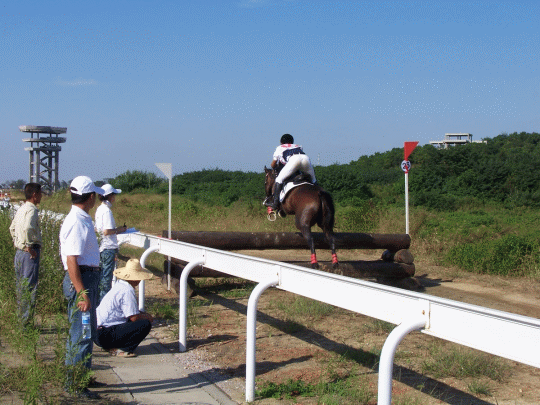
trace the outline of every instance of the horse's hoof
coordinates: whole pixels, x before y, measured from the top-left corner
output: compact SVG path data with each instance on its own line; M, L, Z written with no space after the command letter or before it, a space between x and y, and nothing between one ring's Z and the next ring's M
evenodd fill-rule
M317 263L312 263L311 265L312 269L319 269L319 264Z
M339 264L338 262L334 262L332 267L334 268L332 269L337 269L339 268Z

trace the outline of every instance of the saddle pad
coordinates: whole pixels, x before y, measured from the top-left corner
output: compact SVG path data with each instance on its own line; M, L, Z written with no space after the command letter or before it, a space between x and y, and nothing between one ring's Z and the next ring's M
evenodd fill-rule
M292 182L286 182L288 183L284 184L283 188L280 194L280 202L284 202L283 201L288 193L289 192L293 189L301 185L308 184L312 184L308 182L301 182L296 184Z

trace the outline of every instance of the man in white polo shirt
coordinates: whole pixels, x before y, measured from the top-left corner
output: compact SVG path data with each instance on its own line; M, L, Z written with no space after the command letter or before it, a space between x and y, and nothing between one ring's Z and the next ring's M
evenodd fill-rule
M98 285L100 278L100 258L98 242L89 212L94 206L96 201L96 193L103 195L104 189L96 187L90 178L85 176L78 176L72 182L70 186L72 205L71 211L64 220L59 234L60 242L61 257L66 274L63 283L63 291L68 301L68 318L71 324L66 349L66 363L68 371L66 383L66 389L70 392L74 392L83 397L92 398L99 398L97 394L91 392L85 387L75 387L73 375L75 367L78 363L83 362L83 366L90 369L93 340L96 335L96 309L98 301ZM81 316L83 312L90 312L91 338L83 339Z
M118 252L118 247L117 234L126 232L127 226L117 227L113 216L112 209L113 204L116 198L116 194L122 193L120 189L116 189L110 184L106 184L101 187L105 192L104 196L98 195L101 203L96 210L95 217L95 228L101 237L100 250L101 279L99 285L99 303L111 288L114 270Z

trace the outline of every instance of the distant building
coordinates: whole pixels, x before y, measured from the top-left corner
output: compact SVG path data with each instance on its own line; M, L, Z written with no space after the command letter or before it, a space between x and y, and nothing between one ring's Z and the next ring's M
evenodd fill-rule
M430 141L430 144L436 147L445 149L449 147L449 146L462 145L470 143L487 143L484 141L473 141L472 139L473 135L469 133L445 133L445 137L444 140L438 141Z

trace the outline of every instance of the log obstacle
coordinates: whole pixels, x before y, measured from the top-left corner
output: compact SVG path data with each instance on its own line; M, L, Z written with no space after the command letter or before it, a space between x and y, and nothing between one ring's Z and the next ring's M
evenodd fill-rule
M283 250L292 249L303 249L307 248L306 241L300 232L293 233L249 232L213 232L171 231L171 239L206 247L224 250L254 250L277 249ZM411 240L408 234L378 234L356 233L335 233L335 241L336 249L381 249L396 252L410 247ZM330 249L323 233L312 233L316 249ZM168 238L168 231L163 231L162 236Z
M394 285L401 280L410 279L415 273L415 265L409 264L380 261L350 261L340 262L339 270L335 270L330 266L322 266L329 272L353 278L370 279L375 279L386 284ZM188 288L191 296L196 288L194 282L189 280L193 278L213 277L211 278L231 278L234 276L201 266L196 266L190 273L188 280ZM171 258L170 270L171 272L171 285L178 294L179 291L179 282L181 274L187 262L179 259ZM163 263L164 274L162 278L162 283L167 284L168 261L166 259ZM310 268L310 262L287 261L283 262L304 266ZM415 289L419 286L415 283L406 287L409 289Z
M372 278L392 280L397 280L411 278L415 273L414 258L408 249L411 242L410 236L405 234L335 233L336 249L384 249L381 260L371 261L349 261L341 262L337 271L323 267L328 271L355 278ZM307 249L307 244L301 233L243 232L177 231L171 231L171 239L206 247L228 251L243 250L261 250L272 249L276 250L299 249ZM190 272L190 277L230 277L226 274L199 265ZM173 280L173 286L177 285L181 272L188 262L172 258L171 263L171 276ZM316 249L330 249L323 233L312 233ZM310 263L301 261L289 262L284 262L310 267ZM163 230L162 237L168 237L168 231ZM165 274L168 267L168 262L164 261Z
M393 262L386 262L380 260L376 261L350 261L340 262L340 269L331 271L337 273L344 275L358 278L373 277L402 278L414 276L415 268L413 264L409 264ZM232 277L227 274L201 266L196 266L190 273L190 277ZM188 263L188 262L171 257L171 276L179 278L182 270ZM282 261L285 263L309 266L310 262L286 261ZM169 261L165 260L163 265L166 274Z

